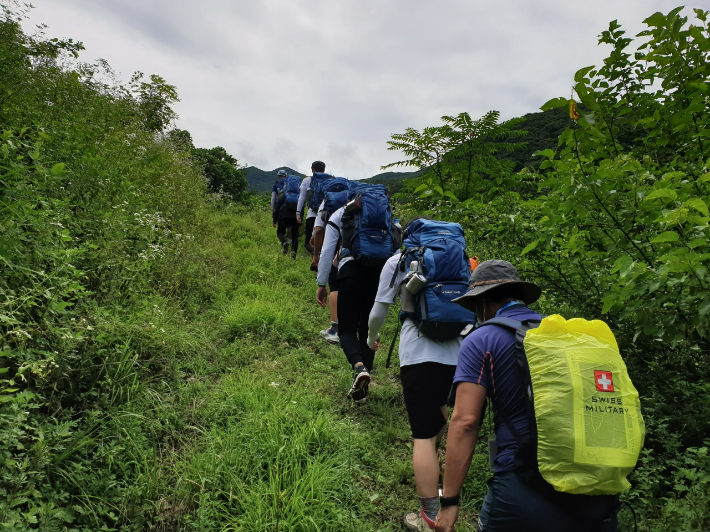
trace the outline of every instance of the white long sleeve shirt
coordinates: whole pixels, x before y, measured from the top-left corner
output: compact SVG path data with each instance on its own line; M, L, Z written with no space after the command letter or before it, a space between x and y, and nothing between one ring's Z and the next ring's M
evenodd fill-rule
M300 186L299 197L297 208L297 213L300 213L303 217L303 211L306 200L306 196L312 180L312 176L308 176L303 179ZM309 207L307 211L306 219L314 218L318 213Z
M342 219L344 211L344 206L333 213L325 228L325 233L323 245L321 251L321 255L318 267L317 282L319 286L326 286L333 259L338 250L338 246L342 230ZM338 271L345 264L353 259L350 255L340 260L338 264Z

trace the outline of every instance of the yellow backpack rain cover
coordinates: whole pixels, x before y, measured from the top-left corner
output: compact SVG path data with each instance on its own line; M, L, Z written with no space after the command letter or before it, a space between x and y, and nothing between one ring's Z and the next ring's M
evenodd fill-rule
M559 314L543 318L539 327L528 331L524 340L525 352L530 370L537 431L537 456L540 473L556 490L569 493L594 495L617 494L631 487L626 477L635 467L645 436L645 427L640 408L639 396L630 379L613 334L606 324L599 320L589 321L578 318L566 320Z

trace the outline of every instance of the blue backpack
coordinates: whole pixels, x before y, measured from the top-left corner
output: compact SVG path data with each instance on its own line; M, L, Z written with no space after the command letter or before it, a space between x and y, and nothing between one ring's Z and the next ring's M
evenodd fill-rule
M355 187L357 183L350 181L346 178L342 177L335 177L334 179L326 181L322 186L324 192L323 221L327 222L331 215L338 209L344 206L347 202L353 198Z
M355 186L353 205L352 209L346 208L342 220L342 240L341 257L351 256L358 263L368 267L382 267L385 263L401 245L401 230L395 224L385 186L359 183Z
M295 175L291 175L281 180L283 183L278 193L278 199L282 206L289 210L295 210L297 207L300 191L301 178Z
M314 211L317 211L324 198L325 193L324 186L334 178L331 174L321 173L314 172L311 178L310 186L308 192L308 207Z
M281 191L282 190L285 183L285 179L277 179L274 185L274 188L277 194L278 195Z
M419 219L412 222L407 228L404 240L404 250L390 284L393 288L398 271L408 271L412 260L419 261L419 271L426 279L426 284L415 296L415 309L414 313L400 312L400 321L411 318L421 333L429 338L440 341L453 339L459 336L465 327L476 322L474 313L451 301L468 292L471 270L462 227L456 223Z

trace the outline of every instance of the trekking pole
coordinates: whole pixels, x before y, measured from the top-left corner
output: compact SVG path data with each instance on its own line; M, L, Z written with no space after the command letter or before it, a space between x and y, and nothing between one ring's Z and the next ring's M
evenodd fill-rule
M385 367L388 368L390 367L391 357L393 352L394 346L398 337L399 332L401 324L401 323L398 319L398 324L397 329L390 347Z

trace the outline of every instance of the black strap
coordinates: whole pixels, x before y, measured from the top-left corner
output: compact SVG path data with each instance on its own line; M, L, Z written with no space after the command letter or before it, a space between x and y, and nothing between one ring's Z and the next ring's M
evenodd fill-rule
M506 425L518 444L519 448L515 458L515 470L528 471L532 475L537 469L537 458L536 454L537 434L530 372L524 347L524 340L528 330L538 327L541 321L537 319L529 319L521 321L505 317L495 317L478 326L497 325L513 330L515 334L515 356L522 375L524 387L526 410L531 435L527 437L522 437L513 424L500 408L497 413L502 423Z
M331 226L332 227L337 231L339 235L341 231L337 224L333 223L332 221L328 220L327 225Z
M399 336L399 332L401 324L398 319L398 324L396 332L393 338L393 340L391 344L386 362L386 368L389 368L393 351L396 341L397 340Z
M390 288L394 288L395 281L399 271L404 271L404 266L407 254L417 249L418 248L414 248L414 249L401 252L401 256L396 266L390 282Z

